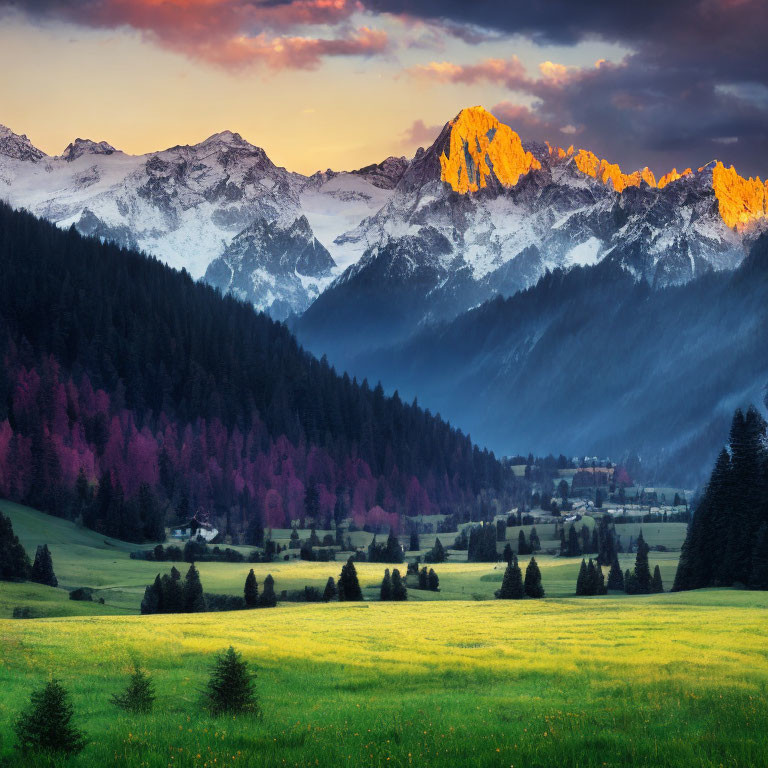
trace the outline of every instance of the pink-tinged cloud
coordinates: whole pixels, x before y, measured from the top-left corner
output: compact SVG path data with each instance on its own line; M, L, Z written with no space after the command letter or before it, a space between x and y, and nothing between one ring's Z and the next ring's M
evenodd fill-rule
M412 125L403 132L401 145L405 147L410 148L417 146L428 146L432 144L442 129L442 125L436 125L430 126L425 124L423 120L419 119L413 122Z
M438 62L434 61L428 64L414 67L407 71L415 77L434 80L442 82L472 85L483 82L499 84L511 89L517 88L519 84L528 80L525 68L516 56L506 59L486 59L476 64L462 65L447 61Z
M365 27L354 29L349 27L350 16L363 8L358 0L289 0L285 3L254 0L91 0L85 3L71 3L60 0L44 0L32 4L37 12L86 26L105 28L127 27L138 31L154 43L192 58L228 68L238 68L262 64L274 69L315 69L325 57L344 56L372 56L388 51L389 42L385 32ZM307 28L320 26L330 30L330 37L306 35ZM29 4L19 3L22 8Z

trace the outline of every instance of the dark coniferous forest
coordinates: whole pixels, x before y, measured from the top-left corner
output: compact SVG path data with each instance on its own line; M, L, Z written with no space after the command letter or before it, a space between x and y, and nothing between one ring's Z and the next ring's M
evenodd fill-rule
M420 407L337 373L327 363L304 353L286 327L152 259L54 226L0 204L0 356L0 495L62 516L81 517L89 527L129 540L162 539L164 521L189 516L201 507L229 533L283 526L294 520L310 520L322 528L350 515L360 527L398 528L402 516L449 510L460 518L477 520L478 510L514 503L523 488L492 454L474 447L469 437Z

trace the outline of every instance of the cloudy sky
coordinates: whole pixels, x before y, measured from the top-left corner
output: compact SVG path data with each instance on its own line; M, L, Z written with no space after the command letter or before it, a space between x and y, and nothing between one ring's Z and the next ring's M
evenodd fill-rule
M0 122L56 155L75 137L106 140L124 151L140 153L199 140L226 128L265 148L274 161L293 170L350 169L429 144L443 124L465 106L481 103L525 137L590 149L629 170L648 164L656 173L700 165L716 157L746 174L768 174L768 3L764 0L646 0L640 3L609 0L127 0L0 0Z

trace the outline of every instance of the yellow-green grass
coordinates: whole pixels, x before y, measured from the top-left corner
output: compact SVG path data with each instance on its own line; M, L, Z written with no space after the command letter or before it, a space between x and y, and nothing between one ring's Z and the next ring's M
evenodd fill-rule
M0 617L10 617L15 607L29 606L35 616L138 612L145 588L159 572L167 572L173 564L130 559L128 554L139 546L108 538L68 522L16 504L0 501L0 509L10 516L16 532L31 556L39 543L48 543L60 586L57 590L35 585L17 585L0 582ZM268 573L273 576L277 592L299 590L306 586L323 588L329 576L338 577L343 562L316 563L278 560L267 564L202 562L198 565L204 589L212 593L241 595L248 570L253 567L260 585ZM504 564L451 562L433 565L440 579L440 591L436 593L410 588L409 600L491 600L502 581ZM536 558L541 568L544 587L549 596L573 596L581 558L563 558L541 555ZM366 599L378 600L378 589L385 569L397 566L359 562L356 566ZM651 567L659 563L665 585L670 588L679 554L651 552ZM82 586L96 589L94 597L104 599L105 606L69 601L67 590ZM621 555L622 569L633 567L634 555ZM184 563L176 563L183 574L188 566ZM648 528L651 537L656 526ZM523 567L529 558L523 557ZM411 588L416 579L410 578Z
M402 766L545 767L644 766L665 768L768 765L768 654L768 596L764 593L709 591L626 599L286 605L273 610L177 616L127 616L0 621L0 687L0 751L11 765L36 766L32 757L15 757L11 722L35 688L55 674L71 692L78 723L87 731L88 747L67 764L73 767L117 765L133 768L236 766ZM208 717L198 700L214 652L234 644L257 669L263 720ZM159 697L154 714L131 716L116 711L108 698L124 685L132 657L137 657L154 676Z

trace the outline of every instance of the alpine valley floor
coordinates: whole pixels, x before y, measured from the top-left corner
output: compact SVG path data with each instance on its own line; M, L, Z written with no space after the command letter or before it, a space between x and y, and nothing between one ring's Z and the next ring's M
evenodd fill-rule
M87 731L88 747L66 765L200 768L212 766L579 766L756 766L768 763L766 690L768 686L768 593L715 590L630 598L546 599L542 601L443 601L437 602L285 605L273 610L169 616L102 616L0 621L0 687L0 751L8 765L19 765L10 724L33 690L53 674L70 689L79 724ZM233 643L257 669L263 719L212 718L204 714L198 700L214 653ZM110 694L122 688L134 656L153 674L159 695L153 715L121 715L110 702Z

